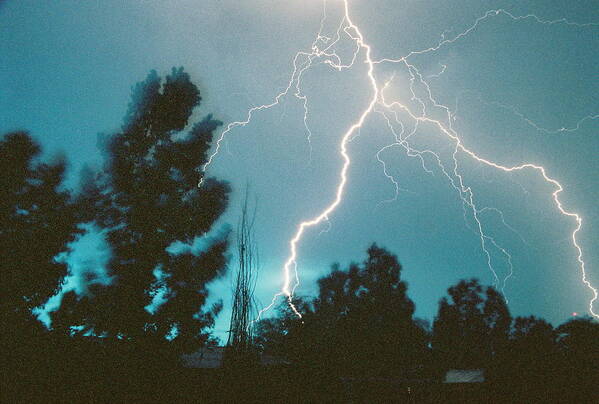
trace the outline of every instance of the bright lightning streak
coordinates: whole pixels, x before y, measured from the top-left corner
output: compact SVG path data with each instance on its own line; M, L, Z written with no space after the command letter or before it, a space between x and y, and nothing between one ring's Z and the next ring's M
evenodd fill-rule
M456 145L456 152L454 152L454 161L457 165L455 158L458 150L464 153L480 163L505 172L513 172L528 169L534 170L540 173L544 180L554 186L555 190L551 195L558 209L562 215L575 219L577 225L571 236L572 241L577 253L577 260L580 266L583 282L593 293L593 297L589 304L589 310L592 315L599 318L598 314L593 311L593 303L598 299L598 292L587 279L585 264L583 257L582 249L578 243L577 239L577 235L582 226L582 218L577 214L566 210L563 206L559 198L559 194L563 191L562 185L556 180L548 176L544 167L530 163L526 163L516 166L508 167L480 157L475 153L465 146L459 138L451 128L447 128L439 121L423 116L416 116L406 107L396 102L384 105L388 107L396 105L403 109L415 120L428 123L438 127L439 131L454 141ZM468 191L470 201L469 205L475 210L472 199L472 192L461 183L462 190ZM480 222L477 217L481 238L485 238ZM461 181L461 177L456 170L454 165L454 173ZM490 263L490 258L488 253L485 249L486 253ZM497 275L493 272L497 280Z
M371 58L371 49L369 45L365 43L362 34L356 25L353 23L349 14L349 6L347 1L344 1L344 5L345 15L344 19L347 23L347 27L343 30L356 41L358 48L354 55L350 65L343 65L340 63L334 66L339 69L350 67L354 64L358 54L362 49L365 53L365 60L368 65L368 78L370 82L373 93L372 97L368 106L362 113L358 121L349 128L342 138L340 146L340 153L343 159L343 165L340 174L340 181L338 185L335 198L331 204L317 216L309 220L304 221L300 223L294 236L289 243L290 251L290 255L284 266L284 284L281 293L275 296L271 304L260 313L268 310L274 303L277 297L283 294L287 297L291 308L298 317L302 317L292 301L293 292L299 284L297 269L297 247L302 238L306 229L315 226L328 219L329 215L333 212L341 202L347 181L347 172L350 166L351 162L347 149L347 145L355 131L360 128L376 104L379 96L379 89L376 81L374 77L374 65ZM291 273L293 269L296 281L291 290ZM355 33L355 37L350 34L350 30Z
M443 46L453 43L468 35L472 32L476 30L481 23L490 18L495 16L504 15L508 17L514 21L518 21L528 19L532 19L538 23L546 25L562 24L579 27L599 26L599 23L588 23L582 24L574 22L571 22L564 18L553 20L545 20L540 18L533 14L530 14L522 16L516 16L502 9L488 10L484 15L476 19L474 23L468 29L454 37L453 39L446 39L443 34L442 39L437 45L424 49L410 52L406 55L400 58L396 59L383 58L383 59L372 62L376 64L387 62L396 63L405 61L412 56L419 55L439 50Z
M533 14L518 16L502 9L490 10L476 20L469 28L450 39L443 33L441 42L432 47L410 52L406 55L396 59L385 58L373 61L371 46L366 43L360 29L353 21L350 14L349 0L343 0L343 16L333 37L323 35L326 13L327 0L323 0L324 9L319 31L309 52L299 51L293 59L293 70L287 86L271 103L253 107L248 112L245 120L230 123L217 140L215 150L202 168L202 174L206 171L219 151L223 140L232 129L248 125L252 120L254 113L274 107L295 87L294 96L304 104L304 123L310 143L311 132L307 124L308 114L308 100L301 90L302 75L312 66L315 60L324 59L323 63L338 71L354 67L360 54L364 55L363 63L368 67L366 74L372 93L368 106L361 112L358 119L344 134L339 145L339 153L343 161L334 199L319 215L299 223L293 238L289 242L289 255L283 267L284 283L281 291L274 296L270 305L260 311L258 318L275 304L277 297L285 295L294 313L301 318L301 314L292 301L295 290L300 283L297 268L298 247L307 229L326 222L342 201L348 179L348 172L351 162L347 147L373 110L382 115L395 138L395 142L379 150L376 157L383 166L384 175L395 185L396 198L399 191L399 185L396 179L388 173L386 164L381 157L381 152L398 145L405 150L408 156L420 159L424 170L432 174L425 164L424 156L431 156L460 197L464 206L469 208L476 225L482 249L487 258L487 263L498 285L500 280L493 266L487 243L494 247L506 257L510 270L503 282L503 289L507 280L513 273L512 257L494 238L486 234L479 215L487 210L497 211L507 228L502 212L494 208L477 208L473 191L470 187L465 185L463 177L459 170L458 155L464 155L481 164L506 173L529 170L538 173L545 182L553 186L552 199L561 215L575 220L576 226L570 236L575 249L583 283L592 291L593 297L589 304L589 311L595 318L599 316L593 309L593 304L598 298L598 291L588 281L582 249L578 242L577 236L582 227L582 219L580 215L565 209L559 197L564 187L555 179L549 176L544 166L528 163L512 166L506 166L480 156L465 146L451 124L454 118L449 108L437 102L433 97L429 86L416 67L407 61L413 56L434 52L465 37L477 29L485 20L502 15L514 21L531 20L544 25L562 24L580 27L597 26L599 23L581 24L564 19L544 20ZM420 111L416 113L398 101L386 102L384 93L391 80L380 87L375 77L375 66L382 63L403 64L410 74L410 89L413 101L418 103ZM431 125L454 144L452 156L453 167L450 171L445 167L440 156L431 150L416 150L408 142L420 125ZM341 57L334 52L334 47L345 35L355 42L355 50L349 63L344 64ZM403 111L415 122L414 129L405 137L404 125L399 121L396 109ZM448 124L428 116L427 103L434 108L444 110ZM563 128L553 132L571 132L577 130L584 121L597 119L598 115L590 115L578 121L575 128ZM499 106L509 109L539 131L551 133L508 106ZM427 96L426 101L416 95L415 85L423 86ZM394 115L394 121L400 125L401 131L397 133L388 114ZM442 64L442 71L428 78L438 78L447 68ZM202 185L203 175L198 185Z

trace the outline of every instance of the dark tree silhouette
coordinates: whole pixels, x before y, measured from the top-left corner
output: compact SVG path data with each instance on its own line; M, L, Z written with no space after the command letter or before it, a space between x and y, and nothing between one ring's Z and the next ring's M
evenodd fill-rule
M236 234L236 241L238 265L234 280L232 304L226 359L227 365L234 366L250 365L256 362L255 351L253 344L254 328L254 320L258 314L254 295L259 267L259 257L254 232L254 225L256 217L256 210L248 214L248 200L249 190L246 186L244 203Z
M491 358L497 357L503 354L507 348L511 329L512 319L504 297L504 296L492 287L487 287L486 292L486 299L483 308L483 319L487 330L488 352Z
M221 123L208 116L185 131L193 109L199 105L201 99L199 91L182 68L174 69L163 81L154 70L133 88L132 98L122 129L106 142L107 165L100 174L87 173L79 200L100 226L108 229L107 238L113 254L107 269L114 280L112 286L90 285L90 295L93 299L85 302L85 310L65 308L71 312L57 315L65 319L79 316L81 324L99 334L136 339L145 335L161 337L177 335L174 341L183 350L189 350L206 341L208 335L203 331L212 324L220 305L201 311L208 294L206 284L224 272L226 260L227 237L217 238L200 252L192 247L195 239L206 235L227 205L229 188L226 184L210 178L205 179L200 189L198 184L214 132ZM145 308L160 290L167 300L152 314ZM70 304L84 303L80 300L70 298Z
M294 364L302 366L319 366L313 355L307 347L311 345L316 351L322 342L317 332L312 332L313 328L305 327L305 320L311 317L311 301L307 298L293 296L293 305L304 315L301 319L294 313L286 300L276 307L277 316L260 320L255 326L254 345L264 353L282 358ZM321 334L321 337L326 337L327 335Z
M514 319L510 337L509 349L504 352L495 368L495 379L503 384L512 386L512 390L517 391L519 395L526 395L529 391L540 400L543 396L545 402L550 401L549 396L542 393L547 391L547 385L555 384L559 375L557 371L561 365L561 358L558 353L558 348L556 344L556 333L551 325L542 319L532 316L528 317L518 317Z
M570 320L556 328L542 319L531 317L518 317L514 320L508 347L493 368L492 380L502 386L511 386L505 390L512 401L527 402L573 402L588 403L595 402L599 384L599 324L590 318L579 318Z
M26 132L15 132L4 135L0 142L0 269L2 275L2 297L0 304L5 331L31 319L31 310L41 305L60 288L61 283L67 273L66 265L55 260L56 255L67 249L67 243L73 240L78 231L76 210L68 191L61 189L66 163L62 157L51 163L39 162L41 148Z
M414 305L407 295L407 284L401 280L401 266L396 257L383 248L373 245L368 250L368 258L361 264L351 264L347 271L340 270L338 265L334 265L331 274L319 279L319 296L311 302L310 307L303 307L304 316L301 321L294 320L287 311L279 321L287 323L283 327L274 320L270 320L261 325L260 331L263 338L273 340L278 346L287 345L287 356L308 366L322 367L327 371L349 375L360 375L366 373L372 375L401 377L421 363L425 351L426 333L413 319ZM284 338L279 335L283 329Z
M599 323L589 316L585 317L572 319L556 328L557 340L558 346L563 359L563 363L561 367L563 374L562 380L566 386L575 386L579 393L585 399L579 402L587 402L584 400L592 400L597 397L599 382Z
M433 324L432 348L441 368L453 367L458 368L487 367L492 359L506 348L510 331L511 319L508 308L501 294L492 287L486 287L485 293L476 278L468 281L463 280L448 289L451 302L445 297L440 300L438 313Z

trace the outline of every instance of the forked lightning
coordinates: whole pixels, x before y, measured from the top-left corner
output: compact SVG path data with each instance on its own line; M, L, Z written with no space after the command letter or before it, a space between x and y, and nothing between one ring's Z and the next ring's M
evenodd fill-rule
M369 103L343 135L338 150L343 163L332 201L321 213L298 224L293 237L289 242L289 254L283 268L284 279L282 289L273 298L271 303L261 311L259 317L274 305L278 297L285 296L295 315L302 316L291 300L299 283L297 263L299 245L307 230L328 220L342 201L348 180L348 172L351 162L348 144L359 132L367 118L374 112L381 114L396 141L381 149L376 156L383 168L384 175L394 184L396 200L400 188L398 180L389 173L381 153L392 147L401 147L408 156L420 159L423 169L430 173L430 169L426 165L425 155L431 157L457 193L464 206L464 215L470 212L475 224L474 230L480 238L480 244L497 286L501 283L503 291L506 282L513 273L512 256L495 239L486 233L480 216L488 211L496 213L507 228L516 231L505 222L502 211L492 207L477 207L474 191L464 183L457 156L466 157L493 169L508 173L527 170L538 174L539 178L553 187L552 198L559 213L573 220L576 225L570 236L584 285L591 291L593 296L589 303L589 311L593 317L599 318L593 307L599 293L588 279L582 249L577 238L583 223L582 216L566 209L559 198L564 189L559 182L548 174L543 166L527 162L514 166L507 166L480 156L465 145L456 130L452 127L453 115L448 107L437 102L425 78L410 61L411 56L434 52L469 35L488 19L500 16L516 21L530 20L535 23L548 25L565 24L580 28L599 25L595 23L580 24L563 19L545 20L533 14L519 16L502 9L489 10L464 31L449 39L444 32L439 43L427 48L413 51L398 58L383 58L375 61L372 57L372 49L351 17L349 0L338 0L344 12L331 37L324 34L327 19L327 0L324 0L320 29L308 51L298 51L292 61L293 68L287 87L270 103L253 107L247 113L245 120L230 123L221 134L212 153L203 168L202 178L198 185L202 185L203 175L219 152L223 141L229 132L236 128L248 125L256 112L272 108L279 104L281 99L291 93L302 102L308 143L312 135L307 123L309 114L308 98L302 91L302 76L316 63L324 63L338 71L349 69L359 63L365 64L367 68L364 79L368 82L370 90ZM385 93L393 78L379 84L376 78L376 67L384 64L400 65L410 73L410 88L413 101L419 106L417 110L397 100L387 100ZM451 167L446 167L441 157L433 151L417 149L410 144L410 138L421 125L430 125L453 144ZM597 119L599 115L593 114L583 118L574 127L551 130L542 127L531 121L512 107L495 103L500 107L511 111L539 131L547 134L576 131L584 121ZM493 266L491 248L495 248L504 257L509 267L509 274L501 281ZM334 51L337 44L349 40L354 44L354 52L346 62ZM399 119L398 111L411 119L414 126L407 134L405 126ZM429 113L431 109L442 112L446 118L441 120L434 117ZM441 64L441 71L427 78L439 78L448 66ZM424 90L426 97L418 97L416 87Z

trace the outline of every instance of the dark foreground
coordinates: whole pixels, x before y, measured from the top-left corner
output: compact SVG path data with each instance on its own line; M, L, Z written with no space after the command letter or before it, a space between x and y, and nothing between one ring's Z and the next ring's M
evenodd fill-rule
M103 373L83 373L76 370L67 371L45 368L10 374L2 383L2 403L55 403L229 403L382 403L537 403L596 403L597 396L563 386L511 386L487 383L478 384L408 383L391 380L356 380L352 382L316 373L311 374L293 369L256 369L249 373L228 372L220 370L163 369L162 373L147 373L140 369L135 373L130 373L132 369L102 369Z
M272 367L233 367L229 369L185 369L174 356L166 354L159 346L149 349L132 348L131 343L90 348L88 344L72 344L61 350L46 346L22 344L12 346L10 352L3 352L1 398L3 403L186 403L373 403L553 403L597 403L597 389L587 378L583 380L556 374L553 382L535 380L534 375L514 374L510 381L499 381L465 384L445 384L440 382L440 378L405 380L399 378L341 377L316 369L305 369L288 365Z

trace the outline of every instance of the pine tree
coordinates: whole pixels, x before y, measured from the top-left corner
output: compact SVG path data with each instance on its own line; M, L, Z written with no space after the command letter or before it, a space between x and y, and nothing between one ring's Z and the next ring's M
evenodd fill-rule
M72 202L70 193L62 188L66 164L64 158L58 158L52 163L39 162L41 147L26 132L13 132L5 135L0 141L0 268L2 274L2 297L0 304L5 329L32 320L31 310L40 306L59 289L67 271L66 265L55 260L56 256L67 249L67 245L78 234L76 209Z
M206 329L212 325L220 305L202 311L208 294L206 285L225 271L227 242L225 232L199 251L193 242L210 232L215 222L227 207L229 189L228 184L207 177L199 189L198 183L202 175L201 168L207 159L213 133L222 124L210 115L188 128L188 121L201 99L199 90L182 68L174 69L163 81L154 70L133 88L132 98L122 128L106 142L107 163L103 171L96 176L89 175L81 200L83 205L93 210L95 222L107 230L107 239L113 254L107 269L114 282L109 286L95 285L90 288L93 299L85 302L90 311L84 317L85 326L97 333L119 338L137 339L147 335L176 337L174 341L184 350L189 350L208 340ZM157 293L161 293L166 302L150 311L146 308Z

